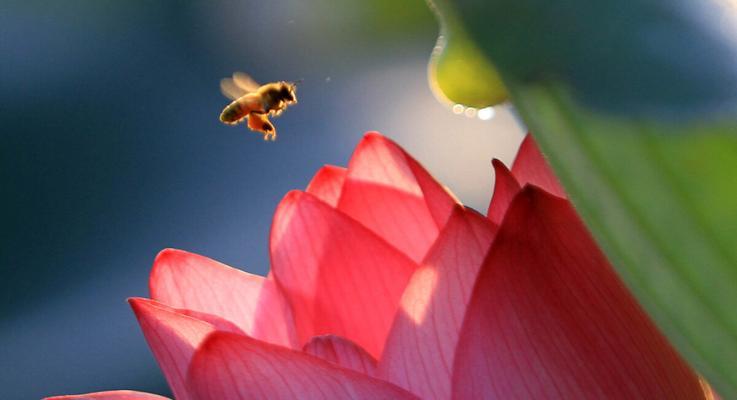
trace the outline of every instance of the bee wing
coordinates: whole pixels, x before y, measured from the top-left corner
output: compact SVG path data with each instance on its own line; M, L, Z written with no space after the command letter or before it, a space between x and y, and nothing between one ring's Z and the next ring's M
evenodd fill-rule
M221 91L223 95L232 100L236 100L244 95L248 93L248 92L244 90L240 87L234 83L233 79L229 78L225 78L221 80L220 85Z
M233 100L235 100L251 92L257 91L260 85L256 82L247 74L240 72L234 73L232 78L223 78L220 83L221 91L225 96Z
M257 90L261 85L248 75L242 72L235 72L232 79L235 85L247 92L253 92Z

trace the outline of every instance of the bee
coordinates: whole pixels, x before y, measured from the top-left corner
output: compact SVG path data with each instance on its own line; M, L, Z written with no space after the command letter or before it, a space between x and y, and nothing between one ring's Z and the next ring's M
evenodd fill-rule
M267 141L276 139L276 130L268 117L273 116L279 116L289 105L297 103L296 92L296 82L281 81L260 85L253 80L249 75L237 71L232 78L221 79L221 91L227 97L233 100L230 104L225 107L220 116L220 120L224 123L234 125L247 119L247 126L253 131L262 133Z

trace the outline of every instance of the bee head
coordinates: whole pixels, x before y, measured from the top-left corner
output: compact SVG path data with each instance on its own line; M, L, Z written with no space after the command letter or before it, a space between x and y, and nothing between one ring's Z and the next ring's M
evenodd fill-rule
M286 101L286 102L291 103L296 102L296 83L292 83L284 82L281 88L279 93L280 97Z

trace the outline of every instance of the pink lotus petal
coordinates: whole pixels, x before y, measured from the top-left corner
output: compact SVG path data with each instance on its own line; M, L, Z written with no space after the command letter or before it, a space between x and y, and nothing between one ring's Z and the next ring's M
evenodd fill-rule
M453 399L495 398L504 399L530 398L535 399L701 399L703 395L698 379L653 324L624 286L576 214L569 202L535 187L527 186L514 199L480 272L462 329L454 364Z
M339 209L360 222L406 254L416 262L421 261L447 219L457 200L422 167L396 144L376 133L368 133L357 147L349 163L348 172L338 204Z
M248 337L218 332L209 336L198 350L192 362L188 377L191 391L198 400L318 399L415 399L412 395L393 385L335 365L303 353L272 345Z
M303 351L306 353L349 369L374 377L376 376L377 361L362 348L349 340L336 335L324 335L314 337L305 345Z
M509 205L515 196L520 191L520 186L516 179L505 165L499 159L494 159L492 163L495 173L495 178L494 191L487 214L489 219L496 224L500 225Z
M331 206L336 207L341 194L343 185L347 174L347 169L341 167L329 165L325 165L317 172L305 191L314 195Z
M532 134L527 134L521 145L511 170L521 187L528 183L535 185L559 197L567 197L565 192L544 156L541 152Z
M280 290L272 280L235 269L208 258L181 250L165 249L157 256L150 277L149 285L152 298L171 306L216 315L231 321L241 328L245 333L264 341L290 347L294 346L295 337L291 311Z
M409 258L354 220L307 193L294 191L285 196L276 211L271 232L270 249L274 276L292 305L300 343L304 344L315 335L336 334L353 341L368 351L372 356L377 357L381 352L402 292L416 266Z
M50 397L45 398L44 400L169 400L168 398L153 394L127 390L117 390L115 391L109 391L75 395L70 395Z
M191 359L197 347L208 334L217 330L215 326L207 322L193 318L167 306L149 299L131 298L129 302L135 313L144 335L168 382L176 399L181 400L191 399L186 390L185 383L186 373ZM219 326L227 326L224 322Z
M421 266L414 274L403 295L397 315L379 364L379 377L397 384L424 399L450 399L453 359L462 323L478 272L493 239L496 228L492 223L478 213L458 206L454 212Z

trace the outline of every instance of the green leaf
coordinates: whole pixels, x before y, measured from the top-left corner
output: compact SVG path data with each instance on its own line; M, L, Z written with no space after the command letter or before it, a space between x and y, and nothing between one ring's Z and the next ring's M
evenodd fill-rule
M724 398L737 398L737 159L737 37L724 32L737 29L737 9L719 0L631 0L615 2L600 0L459 0L438 2L440 13L447 12L497 68L514 103L552 163L581 215L633 292L679 350Z

